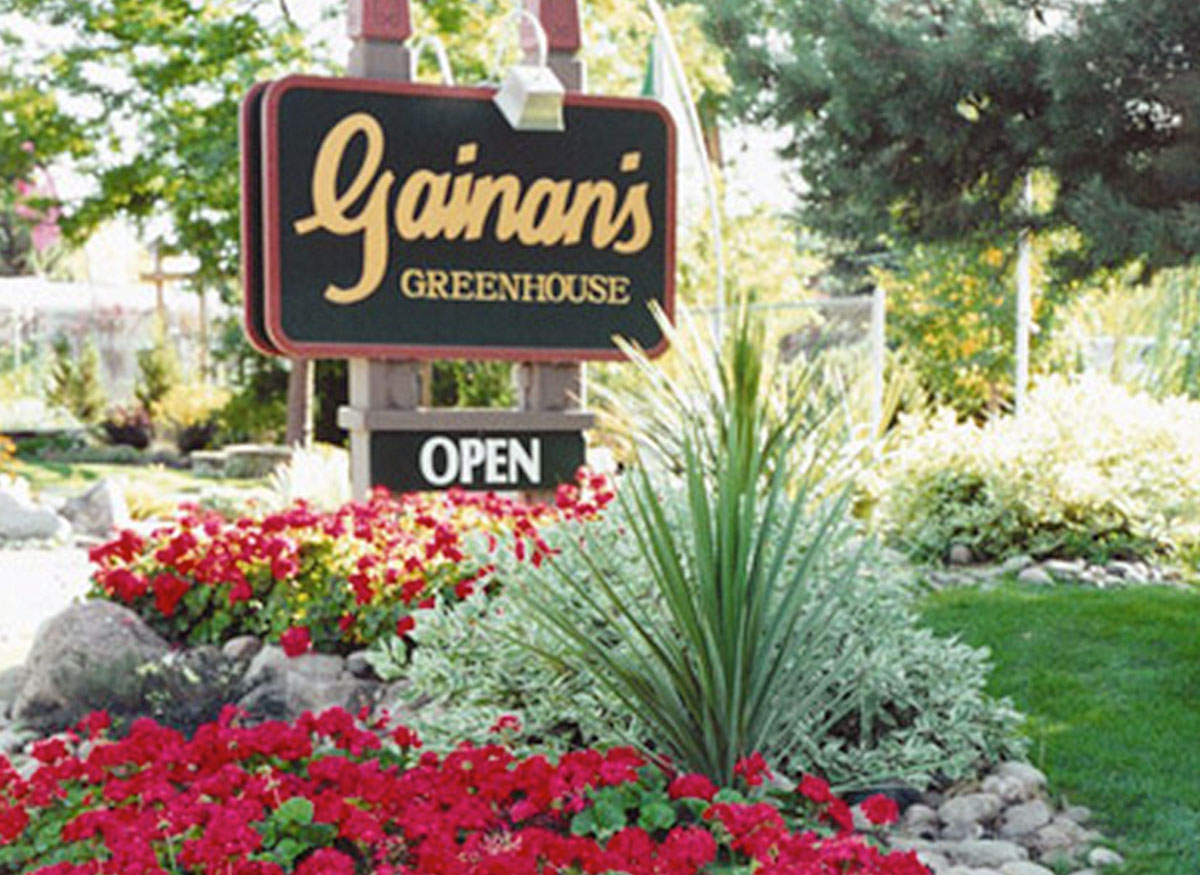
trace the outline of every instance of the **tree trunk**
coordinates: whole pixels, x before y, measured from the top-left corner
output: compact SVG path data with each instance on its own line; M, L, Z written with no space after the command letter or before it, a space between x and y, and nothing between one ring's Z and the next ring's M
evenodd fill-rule
M312 402L314 379L314 367L311 359L292 358L288 384L288 403L286 441L288 446L298 445L308 448L312 442L313 433L312 424Z

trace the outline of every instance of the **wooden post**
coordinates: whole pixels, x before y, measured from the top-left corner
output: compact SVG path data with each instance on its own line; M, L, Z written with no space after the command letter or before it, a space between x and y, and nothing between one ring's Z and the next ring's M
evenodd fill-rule
M348 23L352 43L347 71L353 76L410 82L415 76L412 51L405 45L412 32L409 0L350 0ZM350 408L370 410L413 411L420 406L422 398L421 364L410 361L386 361L355 359L348 362L349 377L348 398ZM361 499L369 493L371 486L370 457L370 432L365 426L351 428L351 483L354 496Z
M567 90L579 92L586 90L586 68L576 56L582 45L579 0L533 0L531 9L538 17L546 34L549 53L548 64ZM583 403L585 388L583 366L577 363L546 364L525 362L517 366L515 375L519 409L526 411L566 411L579 410Z

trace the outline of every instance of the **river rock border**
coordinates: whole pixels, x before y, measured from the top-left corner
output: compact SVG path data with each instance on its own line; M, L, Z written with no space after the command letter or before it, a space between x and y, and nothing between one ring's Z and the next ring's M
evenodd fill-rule
M956 545L950 550L949 563L946 567L926 568L921 576L936 590L962 586L994 587L1007 578L1015 577L1020 583L1039 586L1052 586L1058 584L1073 584L1105 589L1150 585L1157 585L1188 589L1177 570L1142 561L1114 560L1104 564L1092 563L1082 559L1051 559L1037 560L1027 555L1018 555L996 564L977 564L970 549L962 545Z

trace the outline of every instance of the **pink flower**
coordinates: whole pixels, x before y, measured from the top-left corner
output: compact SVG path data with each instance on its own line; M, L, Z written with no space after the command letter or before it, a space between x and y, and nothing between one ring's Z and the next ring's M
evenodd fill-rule
M735 764L734 773L744 778L747 784L753 788L763 783L764 777L769 778L774 777L760 752L756 751L749 756L741 759Z
M707 777L697 774L678 776L668 787L668 794L671 799L693 798L711 801L716 794L717 788Z
M302 626L293 626L284 632L280 638L280 643L287 657L297 657L307 652L311 644L311 638L309 630Z

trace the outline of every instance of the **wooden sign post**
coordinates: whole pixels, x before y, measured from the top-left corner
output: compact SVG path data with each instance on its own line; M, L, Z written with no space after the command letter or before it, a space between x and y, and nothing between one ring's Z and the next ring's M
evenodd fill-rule
M594 421L581 407L583 361L623 358L612 337L623 336L655 355L665 349L666 338L649 305L673 314L675 129L665 109L652 101L584 95L577 0L542 0L539 11L548 42L547 64L568 91L544 89L562 102L562 124L549 131L510 117L516 91L415 84L408 0L352 0L350 78L291 77L255 86L242 104L243 234L247 335L267 354L349 360L349 405L339 410L339 423L350 432L353 489L360 498L376 484L399 490L452 487L548 492L584 462L584 432ZM435 358L513 360L519 397L517 410L422 408L422 369Z

